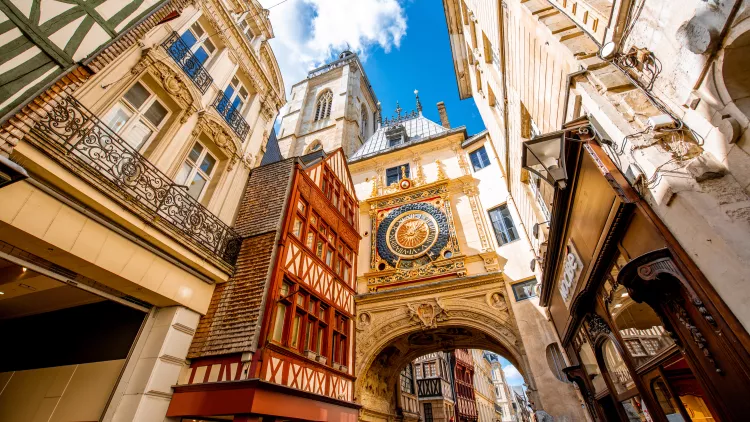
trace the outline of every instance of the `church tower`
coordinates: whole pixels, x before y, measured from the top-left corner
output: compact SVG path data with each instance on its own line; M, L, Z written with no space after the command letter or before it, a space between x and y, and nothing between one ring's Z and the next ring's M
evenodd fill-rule
M362 65L356 54L348 50L341 53L337 60L310 71L305 79L293 86L287 109L282 119L278 136L278 142L282 155L286 157L303 155L321 148L329 152L342 147L347 157L351 156L377 128L378 114L378 101L365 73Z

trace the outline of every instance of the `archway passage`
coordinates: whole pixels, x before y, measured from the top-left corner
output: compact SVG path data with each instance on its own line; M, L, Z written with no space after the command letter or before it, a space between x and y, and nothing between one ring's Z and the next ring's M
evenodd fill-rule
M490 351L504 357L520 371L529 389L529 399L536 402L536 388L511 309L506 298L504 282L501 273L489 276L457 279L402 288L384 292L361 295L356 298L358 320L356 370L358 377L355 389L357 401L363 406L360 417L364 421L392 420L401 416L397 395L400 372L409 363L423 355L460 349L481 349Z
M723 79L728 93L737 107L746 117L750 118L750 73L746 70L750 68L750 31L742 34L725 49L724 58L722 69Z

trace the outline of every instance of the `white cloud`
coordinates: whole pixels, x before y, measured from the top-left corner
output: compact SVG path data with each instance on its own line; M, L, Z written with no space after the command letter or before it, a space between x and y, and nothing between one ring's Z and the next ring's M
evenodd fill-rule
M347 47L356 52L365 60L369 48L378 46L389 52L393 47L398 48L407 28L405 13L398 0L289 0L269 10L275 36L270 42L278 61L286 87L287 95L291 86L304 78L309 70L324 63L334 55ZM279 2L279 0L260 0L264 7L269 7Z
M502 368L506 378L507 385L523 385L524 381L523 377L519 371L512 365L507 365Z

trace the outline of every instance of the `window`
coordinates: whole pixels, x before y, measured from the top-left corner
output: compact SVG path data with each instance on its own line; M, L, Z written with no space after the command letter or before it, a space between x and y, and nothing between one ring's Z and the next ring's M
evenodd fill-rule
M225 97L217 104L217 108L221 113L225 113L226 116L230 116L235 111L241 113L244 106L248 103L249 97L249 93L239 80L237 76L233 76L230 81L229 85L224 90ZM227 107L231 108L225 112L225 111Z
M424 403L424 412L425 422L433 422L433 418L432 405L431 403Z
M271 340L295 349L299 352L306 351L311 351L322 356L326 356L328 352L328 331L330 314L328 305L313 295L300 288L288 280L284 280L279 290L278 297L271 334Z
M169 112L167 108L158 100L156 95L152 93L140 82L136 82L124 95L122 99L110 110L104 118L105 124L124 139L127 143L137 151L141 149L145 143L153 137L163 125Z
M413 374L412 369L412 364L408 364L401 372L400 376L400 380L401 390L403 393L414 394Z
M390 186L391 184L399 182L403 178L409 178L410 176L409 168L409 164L404 164L399 166L387 169L386 172L386 178L387 186Z
M489 214L499 247L519 239L518 235L506 203L489 211Z
M512 285L512 287L516 301L520 301L536 296L535 288L537 283L536 279L532 279L524 282Z
M325 90L318 98L315 111L314 121L317 121L329 118L331 112L333 96L332 92L329 90Z
M421 363L415 365L416 371L416 375L418 379L422 379L423 378L422 371L422 365Z
M209 38L208 34L198 21L197 21L191 25L189 29L184 32L181 37L182 41L188 46L197 60L202 64L206 62L216 51L217 49L213 42ZM184 69L190 76L194 76L194 73L198 71L197 67L189 67Z
M474 171L477 171L490 165L490 161L488 155L484 146L482 146L476 150L472 151L469 155Z
M492 54L492 46L486 34L482 30L482 37L484 59L486 63L492 63L493 59Z
M293 221L291 230L293 235L302 241L304 230L305 224L307 217L307 209L308 207L306 202L301 196L297 202L296 212Z
M201 200L206 187L211 179L214 170L216 166L217 160L208 150L205 146L198 142L196 142L183 163L175 178L176 184L188 186L187 193L196 200Z
M546 351L546 356L548 365L550 369L557 379L563 382L568 382L567 378L562 370L566 365L560 350L556 343L552 343L547 346Z
M541 178L537 175L535 173L529 172L529 185L540 209L546 220L550 220L551 217L549 209L543 197L542 192Z
M436 364L433 360L433 362L430 362L424 363L424 376L425 378L432 377L437 377L437 371Z
M368 113L366 108L363 104L362 106L361 115L360 127L361 131L361 135L363 139L366 138L368 126Z
M333 337L333 362L342 365L347 365L348 345L348 331L349 319L336 311L334 322Z

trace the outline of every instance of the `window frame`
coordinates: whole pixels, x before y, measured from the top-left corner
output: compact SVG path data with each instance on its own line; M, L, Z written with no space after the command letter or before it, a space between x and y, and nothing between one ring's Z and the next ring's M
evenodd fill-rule
M333 97L333 92L329 89L325 89L316 97L313 122L324 121L330 118L331 113L332 109Z
M495 235L495 240L498 244L499 247L501 247L514 242L520 240L520 236L507 203L504 203L492 208L487 211L493 231ZM501 232L498 232L498 228L496 226L496 220L493 219L493 213L500 212L501 218L497 221L503 226ZM505 223L503 213L503 208L507 213L507 218L512 222L512 227L508 227ZM506 234L509 240L506 242L502 241L501 234ZM511 239L510 233L514 234L515 238Z
M469 159L472 165L473 172L477 172L481 170L490 166L492 162L486 149L485 145L481 145L481 146L475 149L469 153ZM481 165L478 169L472 157L477 156L480 160L477 161ZM480 151L483 151L484 157L481 156ZM482 161L486 158L486 162Z
M220 164L219 158L213 153L209 149L205 143L197 139L193 143L191 147L186 153L181 161L181 165L178 167L173 180L176 184L181 185L186 187L186 194L189 190L189 184L195 177L198 172L205 178L206 182L197 197L194 197L188 193L192 198L199 202L201 202ZM200 164L205 158L207 154L214 158L215 162L210 175L208 175L200 168ZM191 170L188 173L184 182L180 183L176 180L179 174L183 164L187 164L192 166ZM196 162L191 164L189 156L196 144L201 146L202 150Z
M231 107L235 99L239 97L241 102L241 106L234 109L238 114L242 115L244 110L247 106L250 101L250 92L245 86L240 79L239 73L235 73L229 80L223 92L226 93L226 88L231 87L234 91L228 99L227 107ZM247 93L246 98L244 98L239 94L242 89ZM233 79L237 80L235 85Z
M530 278L532 279L525 280L517 283L511 284L511 289L513 292L515 301L518 302L530 299L537 296L536 287L538 284L537 278ZM533 294L520 298L517 290L515 290L519 287L524 287L528 285L532 285L532 292Z
M404 173L406 178L410 178L410 164L408 163L397 165L397 166L386 169L386 186L391 186L392 184L400 182L402 179L402 174L401 169L404 168L406 169ZM398 178L390 183L389 181L389 171L393 171L391 170L395 170Z
M206 61L202 64L207 65L209 61L213 58L215 54L219 49L217 45L211 40L210 33L205 28L203 24L202 25L198 19L189 25L188 24L186 31L190 31L193 36L196 40L194 44L190 46L190 52L194 55L198 48L203 48L207 55ZM194 25L198 25L201 31L203 31L203 35L198 36L194 29ZM207 40L213 48L213 51L209 51L205 44Z
M145 82L139 79L128 87L109 109L104 118L105 119L119 106L130 112L130 116L120 128L113 128L107 123L104 124L111 130L118 135L132 148L138 152L145 150L170 119L172 111ZM139 146L133 146L126 138L126 132L132 128L138 120L150 129L151 133L147 139L143 140ZM134 88L136 84L140 85L149 94L146 98L141 106L137 107L124 97ZM144 115L157 101L167 112L157 126Z

